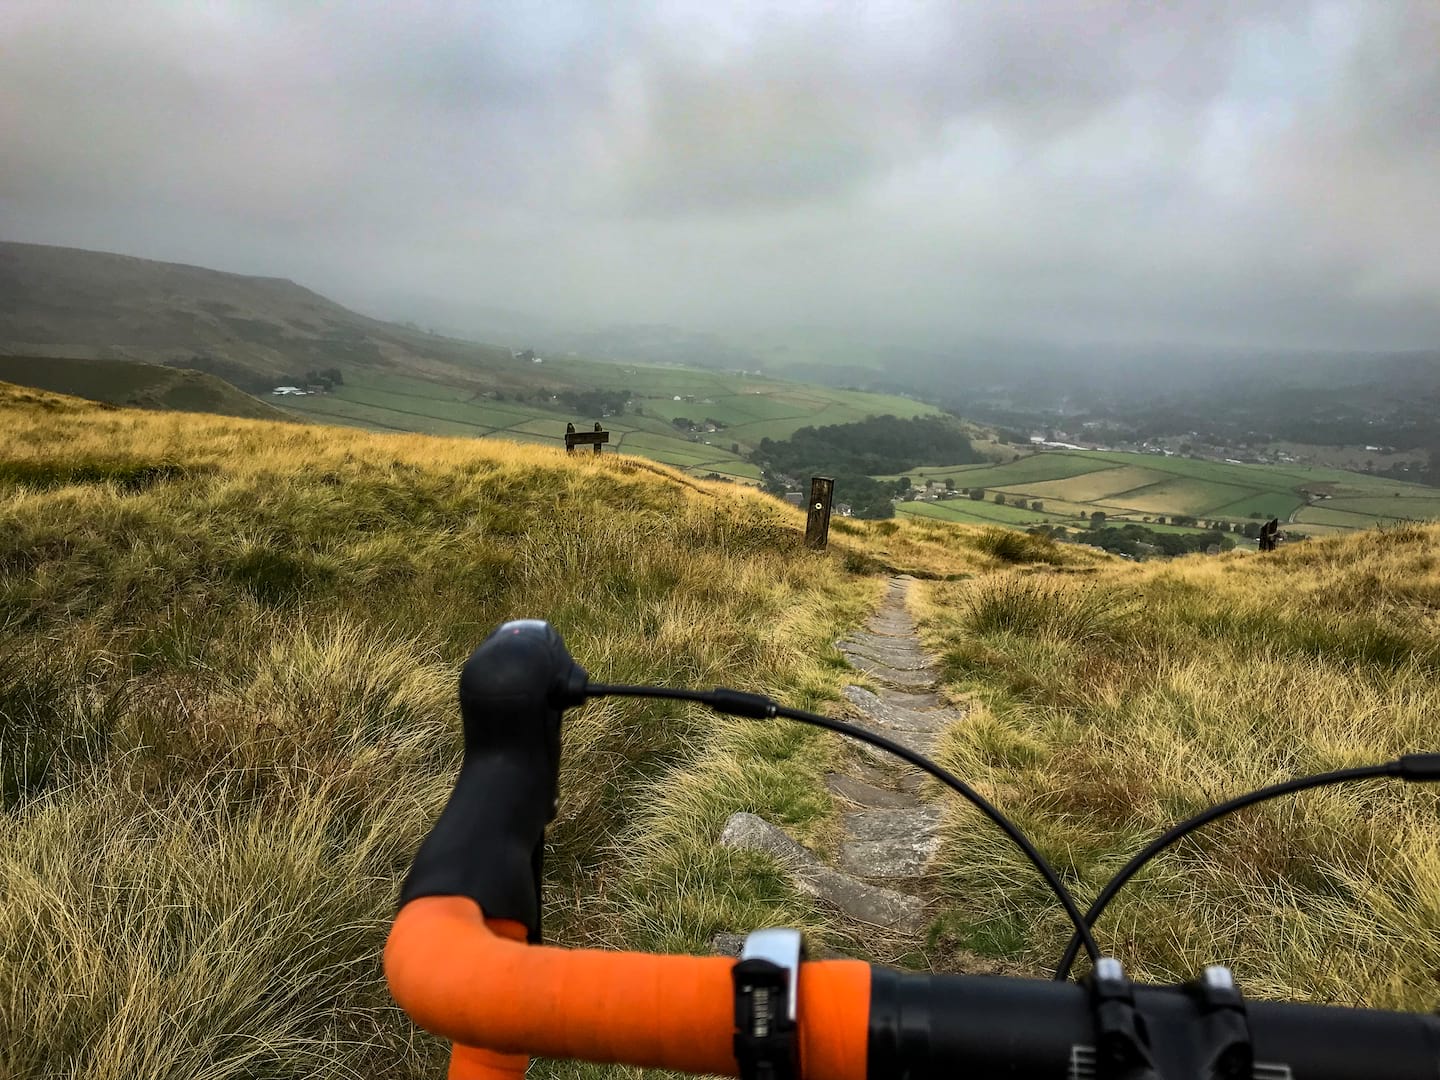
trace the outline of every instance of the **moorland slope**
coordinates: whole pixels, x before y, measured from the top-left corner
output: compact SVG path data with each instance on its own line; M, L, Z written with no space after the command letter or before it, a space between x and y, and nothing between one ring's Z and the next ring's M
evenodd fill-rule
M833 643L863 621L893 569L918 573L926 638L973 709L945 740L944 757L1026 826L1082 897L1158 824L1265 780L1426 747L1437 706L1436 528L1311 541L1271 556L1242 553L1137 566L1034 536L931 522L837 522L828 553L801 547L802 514L766 496L621 455L592 458L494 440L447 439L114 408L0 385L0 1074L17 1077L439 1076L446 1048L416 1032L388 1001L377 961L402 874L449 789L458 757L454 675L493 625L517 615L550 618L589 671L603 681L735 686L830 710L850 672ZM782 923L806 928L820 947L927 968L967 967L982 953L1036 973L1066 937L1031 875L961 806L951 814L929 932L896 952L796 891L773 860L717 843L732 812L759 813L823 854L836 844L838 815L823 778L841 750L832 736L799 727L719 718L676 703L604 700L567 721L561 804L547 853L547 936L563 944L706 951L712 934ZM1143 975L1173 977L1215 960L1236 966L1251 993L1428 1007L1428 973L1440 965L1440 861L1432 793L1369 784L1241 816L1157 865L1100 931L1102 943ZM609 1074L540 1064L538 1075Z
M291 421L293 416L241 391L216 376L196 371L134 361L108 361L52 357L0 356L0 380L11 383L112 404L139 408L208 413L251 419Z

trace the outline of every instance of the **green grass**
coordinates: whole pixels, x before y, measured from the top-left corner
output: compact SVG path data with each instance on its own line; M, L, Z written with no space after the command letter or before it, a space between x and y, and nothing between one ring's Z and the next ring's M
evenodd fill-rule
M784 438L803 425L851 422L886 413L903 416L935 414L938 410L906 399L809 386L768 379L677 368L620 366L569 359L550 361L517 371L535 384L563 390L568 387L633 390L639 411L606 418L576 415L561 404L484 398L483 383L461 384L364 371L353 373L330 394L283 398L284 407L313 420L385 430L452 436L488 437L562 444L565 424L571 422L584 431L599 419L612 434L611 450L635 453L700 474L715 472L747 481L758 481L760 471L729 447L734 443L751 446L763 437ZM709 418L730 426L694 441L669 423L679 416L700 423ZM676 395L696 401L673 401Z
M1369 529L1381 524L1382 519L1372 515L1330 508L1327 504L1303 508L1295 518L1300 523L1319 524L1358 529Z
M729 450L730 440L711 435L714 446L690 441L658 418L642 416L577 417L558 406L541 406L529 402L497 401L482 397L480 392L409 377L363 373L351 376L330 394L283 398L287 408L321 422L353 424L375 430L410 431L444 436L491 437L562 446L566 423L573 422L584 431L598 418L613 435L608 450L635 453L697 472L718 471L748 480L759 476L749 463Z
M1204 517L1219 507L1250 496L1245 488L1192 477L1177 477L1094 500L1099 507L1145 513L1170 515L1177 513Z
M981 487L1019 499L1044 501L1052 519L1058 510L1103 510L1110 518L1184 515L1242 523L1255 516L1287 519L1298 510L1298 521L1356 528L1392 520L1440 518L1440 500L1433 489L1334 469L1291 466L1242 465L1115 451L1043 451L1000 465L918 468L909 472L912 480L952 478L957 487ZM959 521L978 521L985 511L953 513L922 512ZM1304 491L1332 493L1333 498L1307 510ZM1013 524L1026 524L1043 519L1013 518ZM987 520L1004 520L1004 516L990 513Z
M1233 503L1225 504L1206 512L1217 517L1232 520L1257 517L1264 519L1277 518L1283 522L1300 507L1304 505L1303 497L1285 492L1263 492L1258 494L1249 495Z
M918 468L907 474L917 481L922 474L926 480L938 480L953 479L957 487L1013 486L1030 482L1040 482L1080 475L1109 467L1108 463L1097 460L1087 460L1087 455L1054 453L1026 453L1020 460L1000 465L927 466ZM881 479L899 479L897 475Z
M969 524L986 525L996 523L1023 525L1066 521L1063 516L1014 506L997 504L992 501L977 501L961 497L956 499L933 502L907 502L896 505L897 513Z

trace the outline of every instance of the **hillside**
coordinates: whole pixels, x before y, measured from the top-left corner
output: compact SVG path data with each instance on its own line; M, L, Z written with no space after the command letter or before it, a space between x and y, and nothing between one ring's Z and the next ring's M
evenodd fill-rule
M567 422L588 429L599 420L613 433L611 447L676 465L696 475L716 474L749 483L760 476L745 454L762 438L783 438L804 425L846 423L874 415L929 416L940 410L909 399L794 383L753 373L728 373L681 366L682 354L666 364L600 363L571 355L534 357L518 342L516 350L461 341L362 316L290 281L247 276L110 254L29 244L0 243L0 355L131 360L184 367L214 374L247 392L266 395L279 383L306 382L303 372L336 368L345 378L330 394L275 399L278 405L317 422L355 426L370 430L513 439L561 446Z
M175 362L217 374L247 391L268 390L277 379L297 370L337 366L464 376L509 357L508 351L446 339L364 317L288 280L250 276L106 253L41 245L0 242L0 353L126 359L165 364Z
M443 1044L417 1035L387 1000L377 961L402 872L449 787L457 759L455 673L468 652L499 622L519 615L549 617L597 679L739 686L815 707L836 700L840 665L832 642L860 619L883 580L878 561L967 572L998 564L943 528L838 522L829 554L803 549L801 513L753 490L699 481L636 457L576 455L492 440L446 439L110 408L38 391L0 386L0 896L0 1075L28 1080L68 1073L132 1077L215 1075L443 1076ZM567 725L563 802L545 861L553 900L546 936L561 943L706 950L710 934L782 920L842 949L864 950L864 939L787 886L766 860L720 849L714 839L733 810L761 811L807 837L824 837L832 811L822 775L839 748L828 735L728 720L675 705L610 701L590 706Z
M241 391L217 377L205 373L133 361L107 361L52 357L0 356L0 381L131 407L207 413L252 419L291 420L290 415Z
M1160 822L1260 780L1426 746L1437 699L1437 528L1396 531L1376 556L1374 537L1324 538L1272 557L1244 553L1140 567L1037 537L923 521L836 522L828 553L802 548L803 514L754 490L703 481L628 455L574 457L532 446L121 409L0 385L0 896L0 1074L9 1076L442 1075L445 1046L413 1030L388 1001L377 961L401 875L450 786L457 760L456 669L489 628L512 616L548 617L597 680L754 689L803 707L841 710L840 685L857 677L834 644L865 620L893 569L922 575L920 614L964 718L946 733L944 758L1019 819L1082 894ZM732 812L761 814L820 852L833 845L845 804L825 784L843 751L834 737L795 725L726 720L677 703L605 699L567 720L559 813L546 852L547 938L565 945L708 951L713 933L779 924L804 927L815 947L923 969L1040 971L1065 936L1031 877L968 810L950 808L927 930L911 936L851 922L794 888L772 858L717 842ZM1319 795L1231 822L1154 871L1100 933L1135 973L1172 976L1213 960L1233 964L1256 996L1300 995L1425 1008L1440 949L1434 795L1379 786ZM620 1071L537 1065L537 1076L620 1076Z

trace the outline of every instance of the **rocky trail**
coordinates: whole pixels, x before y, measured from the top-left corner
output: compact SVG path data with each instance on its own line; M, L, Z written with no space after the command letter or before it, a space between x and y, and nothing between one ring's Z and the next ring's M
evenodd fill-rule
M851 740L846 766L826 777L830 792L845 805L841 838L833 866L802 846L782 829L749 812L731 815L720 841L733 848L768 852L778 860L795 887L834 906L854 921L894 932L919 933L929 920L923 880L939 847L940 805L922 795L922 773L887 754ZM851 664L877 685L877 692L852 684L842 689L855 723L922 753L932 754L940 733L963 717L963 711L945 703L938 693L939 671L922 650L905 599L914 580L905 575L891 579L884 600L865 628L837 644ZM714 944L718 952L738 953L743 935L718 935Z

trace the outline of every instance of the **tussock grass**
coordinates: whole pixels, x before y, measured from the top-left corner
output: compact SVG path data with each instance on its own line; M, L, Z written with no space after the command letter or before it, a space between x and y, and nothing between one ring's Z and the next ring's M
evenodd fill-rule
M1169 825L1221 799L1282 779L1435 748L1440 689L1435 670L1440 644L1440 527L1317 541L1266 556L1244 554L1108 567L1089 577L1014 572L973 582L929 586L926 631L945 654L950 677L977 699L972 721L949 732L942 756L960 774L972 778L1028 831L1085 900L1140 846ZM1372 782L1305 794L1245 811L1209 827L1160 858L1121 894L1098 928L1099 940L1142 979L1188 978L1209 962L1228 963L1252 994L1414 1009L1433 1008L1440 957L1440 802L1429 788ZM1053 962L1069 933L1024 859L973 814L957 807L947 824L946 884L957 940L968 947L1003 949L1038 969Z
M815 708L836 695L832 642L860 619L881 586L872 534L862 524L821 555L800 545L803 516L771 498L622 457L594 459L529 447L102 408L0 386L0 1076L13 1077L439 1076L445 1047L420 1034L387 1002L379 967L380 947L407 862L447 794L459 759L455 677L469 651L504 618L541 615L556 623L578 659L600 680L741 686ZM731 811L756 810L816 840L832 829L822 776L835 744L811 730L720 719L677 704L612 700L575 713L566 731L561 806L547 855L547 934L562 943L704 950L713 931L787 922L828 930L812 902L795 896L769 861L719 849L717 835Z
M986 527L974 534L971 542L975 549L1002 563L1010 564L1037 563L1064 564L1067 560L1060 547L1048 536L1027 534L1016 530L998 527Z

